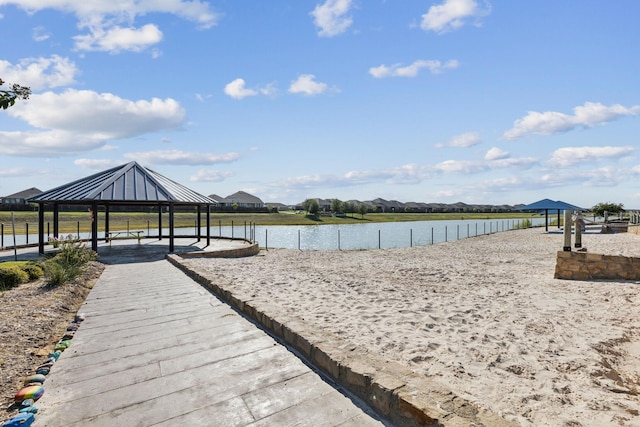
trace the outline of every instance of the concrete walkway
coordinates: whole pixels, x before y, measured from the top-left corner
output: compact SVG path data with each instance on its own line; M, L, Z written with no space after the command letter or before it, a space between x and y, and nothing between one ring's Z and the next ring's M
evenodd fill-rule
M86 318L67 349L53 367L45 383L45 394L36 404L40 409L33 426L344 426L388 426L359 401L348 397L326 381L287 349L156 254L146 259L139 254L135 258L115 252L111 255L103 253L100 259L108 265L81 309Z

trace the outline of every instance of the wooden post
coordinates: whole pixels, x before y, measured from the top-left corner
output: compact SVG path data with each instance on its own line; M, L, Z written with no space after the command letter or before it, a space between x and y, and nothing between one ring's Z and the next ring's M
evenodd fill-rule
M574 243L575 248L581 248L582 246L582 228L584 225L584 220L581 214L577 212L576 217L576 218L574 222L575 232L575 245Z
M565 209L564 214L564 240L563 251L571 252L571 212Z

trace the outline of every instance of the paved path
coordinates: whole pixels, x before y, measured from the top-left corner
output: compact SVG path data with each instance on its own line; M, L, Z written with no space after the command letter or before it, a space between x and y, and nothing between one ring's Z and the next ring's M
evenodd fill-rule
M142 262L132 259L103 259L109 264L81 309L86 318L72 342L54 366L45 383L45 395L36 404L40 409L34 426L375 426L391 425L381 421L360 403L347 397L330 385L286 348L219 300L166 261L155 258Z

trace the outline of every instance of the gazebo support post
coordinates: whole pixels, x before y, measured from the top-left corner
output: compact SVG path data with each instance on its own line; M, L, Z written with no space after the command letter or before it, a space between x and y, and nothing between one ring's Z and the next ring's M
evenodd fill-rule
M197 241L200 242L201 240L201 205L197 205Z
M549 231L548 226L549 226L549 222L548 218L549 210L547 209L545 209L545 231L547 232Z
M38 237L39 245L39 254L44 256L44 204L40 203L38 205L38 231L39 239Z
M559 208L557 211L557 227L558 229L561 228L560 221L561 217L560 210Z
M109 236L110 226L109 228L110 223L109 222L110 206L109 204L105 204L105 242L109 242Z
M53 237L57 239L58 237L59 239L59 206L56 202L53 205Z
M96 202L93 202L91 206L92 213L91 214L91 238L92 250L97 253L98 250L98 221L97 214L98 206Z
M170 236L169 234L170 240L169 250L172 254L174 251L174 204L170 202L169 207L169 230Z
M159 205L158 206L158 240L162 240L162 210L163 208L161 204Z
M206 205L207 213L206 217L206 221L207 233L206 232L207 238L207 248L210 244L210 205Z

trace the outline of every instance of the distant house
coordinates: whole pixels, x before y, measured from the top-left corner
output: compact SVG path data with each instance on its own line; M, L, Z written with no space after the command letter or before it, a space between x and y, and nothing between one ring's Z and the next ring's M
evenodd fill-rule
M224 199L224 198L216 194L212 194L208 196L208 197L215 201L218 204L216 205L221 205L221 204Z
M243 191L239 191L235 193L226 197L222 200L220 202L222 206L232 206L236 205L242 208L264 208L265 206L264 202L259 198Z
M17 193L0 198L0 204L11 205L28 205L27 200L32 197L37 196L43 192L37 188L33 187L26 190L21 191Z

